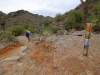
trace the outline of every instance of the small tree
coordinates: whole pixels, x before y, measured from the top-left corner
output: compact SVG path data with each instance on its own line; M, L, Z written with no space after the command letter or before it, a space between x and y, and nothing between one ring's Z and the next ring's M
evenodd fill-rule
M5 32L5 21L3 20L1 25L4 32Z
M4 32L5 32L5 21L2 17L1 15L0 18L0 25Z

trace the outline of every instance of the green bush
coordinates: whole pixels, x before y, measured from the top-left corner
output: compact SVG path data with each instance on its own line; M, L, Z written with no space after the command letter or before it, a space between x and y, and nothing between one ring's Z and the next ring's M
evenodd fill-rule
M29 24L24 24L22 25L26 31L27 30L28 30L32 33L37 32L37 25Z
M1 31L0 33L1 37L0 35L0 41L4 42L9 41L14 41L15 40L15 36L13 36L11 32L7 32Z
M51 18L46 18L46 20L45 18L43 23L45 27L49 26L53 21L53 19Z
M83 14L82 11L76 10L71 10L68 16L64 21L65 29L68 30L75 29L79 28L78 23L81 23L82 18Z
M98 11L97 12L98 15L100 12L100 1L94 6L94 10Z
M41 34L45 35L49 35L57 33L60 29L60 27L58 26L50 26L48 27L47 27L41 30L40 33Z
M80 10L72 10L69 12L68 19L70 17L74 17L76 20L76 22L81 22L83 15L82 11Z
M53 26L52 25L51 30L53 33L58 33L56 32L60 30L60 27L58 26Z
M8 31L12 33L12 35L17 36L22 35L23 34L25 30L23 26L19 25L15 26L14 26L7 28Z
M15 40L15 36L11 34L13 33L10 32L6 32L6 34L8 41L14 41Z
M28 24L24 24L23 26L26 30L27 28L28 30L29 26Z
M98 32L99 34L100 30L100 0L97 4L92 7L92 10L95 12L90 12L90 16L88 17L87 22L89 22L93 23L93 30L91 31L96 32Z
M29 29L31 33L36 33L37 29L37 26L35 25L29 25L28 31Z
M64 20L65 29L68 30L75 28L77 24L76 23L76 19L73 17L71 17Z
M86 22L92 22L92 20L97 19L97 17L94 13L90 13L90 17L88 17Z
M57 22L61 20L63 17L63 15L59 13L57 15L56 13L55 20L56 22L57 20Z
M52 34L54 32L52 32L50 27L47 27L45 28L40 31L40 34L45 35L47 36Z

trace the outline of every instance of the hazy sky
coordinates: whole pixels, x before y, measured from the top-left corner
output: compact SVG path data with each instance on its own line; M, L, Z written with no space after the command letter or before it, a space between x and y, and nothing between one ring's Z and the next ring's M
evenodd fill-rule
M49 16L53 17L58 13L64 14L66 12L72 9L73 9L80 4L80 0L0 0L0 11L1 11L7 14L10 12L12 12L23 9L24 10L26 10L34 14L37 14L45 16Z

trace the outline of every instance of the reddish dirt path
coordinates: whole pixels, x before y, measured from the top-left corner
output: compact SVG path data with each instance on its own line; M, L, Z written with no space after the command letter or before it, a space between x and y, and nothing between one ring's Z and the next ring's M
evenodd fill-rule
M23 45L19 43L14 43L16 44L8 45L7 47L0 49L0 58L6 56L7 55L8 56L12 54L14 53L12 52L15 52L17 48L21 47Z
M18 43L15 43L11 45L9 45L1 49L0 50L0 58L3 58L1 57L5 58L6 56L6 58L14 55L17 55L17 51L19 47L20 48L22 46L27 45L28 40L27 42L26 40L28 39L24 37L26 36L20 36L18 37L17 37L19 41Z

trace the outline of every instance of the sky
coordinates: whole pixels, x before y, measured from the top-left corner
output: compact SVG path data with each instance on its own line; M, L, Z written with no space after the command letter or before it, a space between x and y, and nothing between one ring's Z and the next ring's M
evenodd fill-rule
M55 17L58 13L63 14L73 9L79 5L80 4L80 0L0 0L0 11L2 11L2 12L7 14L11 12L14 12L20 10L25 10L30 12L34 14L40 14L38 15L48 16Z

